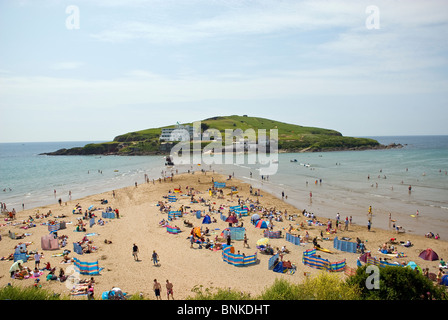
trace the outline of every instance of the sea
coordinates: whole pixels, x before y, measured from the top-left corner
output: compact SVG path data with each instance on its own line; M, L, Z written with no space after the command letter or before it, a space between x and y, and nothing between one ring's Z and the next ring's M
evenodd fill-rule
M351 215L353 223L366 226L370 218L373 228L391 229L393 223L402 227L407 233L424 234L431 232L439 235L444 239L448 239L448 136L381 136L372 138L386 145L393 143L402 144L403 148L379 150L300 153L279 153L270 165L275 166L276 172L270 175L262 175L259 168L266 167L266 162L254 161L247 155L235 155L232 161L219 164L178 164L171 168L165 167L165 156L96 156L48 156L39 154L65 148L78 147L95 141L23 143L0 143L0 201L6 204L7 209L19 211L56 203L60 197L64 202L145 182L145 176L151 180L170 175L176 171L180 173L188 172L197 174L202 170L212 170L230 177L234 177L250 184L261 192L268 192L280 198L296 207L298 214L305 209L323 220L336 218L338 212L343 220ZM368 208L372 206L372 215L368 215ZM231 185L231 179L226 181L227 185Z

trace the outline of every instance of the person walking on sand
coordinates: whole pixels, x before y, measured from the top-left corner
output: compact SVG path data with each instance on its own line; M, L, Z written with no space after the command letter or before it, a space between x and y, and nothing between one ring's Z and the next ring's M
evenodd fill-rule
M169 282L168 278L166 281L167 297L168 301L171 294L172 301L173 299L174 301L173 292L173 284Z
M154 265L158 265L158 259L159 257L155 250L153 250L152 257L153 263Z
M157 300L161 299L161 294L160 296L161 291L161 287L160 282L159 284L155 278L154 280L153 289Z
M368 226L367 224L368 230L369 232L371 229L371 221L369 218L368 222Z
M138 247L134 242L132 251L133 253L134 259L135 261L139 261L138 256L139 251Z

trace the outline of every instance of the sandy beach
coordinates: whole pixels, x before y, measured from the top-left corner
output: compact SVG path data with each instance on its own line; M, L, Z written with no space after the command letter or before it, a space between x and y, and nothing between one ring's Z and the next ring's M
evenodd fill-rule
M313 247L311 240L322 233L331 240L318 240L321 246L332 251L332 253L319 252L322 257L334 262L346 259L348 267L355 268L359 254L342 252L333 248L333 240L335 236L361 239L374 257L381 258L389 257L378 252L378 248L392 237L400 241L410 240L413 244L409 249L398 244L397 250L406 254L404 258L391 258L391 261L405 262L414 261L422 268L428 268L431 273L437 274L439 261L427 261L418 257L421 251L431 247L445 261L448 257L448 246L443 234L441 240L429 239L421 235L401 233L376 228L374 223L369 233L366 225L350 225L348 231L338 230L336 234L327 235L325 231L327 218L316 217L324 226L299 226L308 219L301 214L304 209L308 209L305 202L302 207L295 207L272 195L262 191L259 197L249 195L250 186L236 179L227 180L227 176L212 173L176 174L172 180L150 182L115 190L115 199L110 191L58 204L55 197L55 204L18 212L14 221L2 221L0 229L1 236L0 257L8 257L19 243L29 243L27 250L43 252L41 267L49 261L59 274L59 268L67 269L71 264L61 264L62 256L53 256L67 249L72 251L68 256L89 262L98 261L102 269L100 275L95 276L95 299L101 299L101 293L117 286L129 294L140 293L147 299L156 299L152 287L155 278L162 284L162 299L166 300L165 283L167 279L174 285L174 299L184 299L193 295L191 290L194 286L230 288L258 295L277 278L283 278L293 282L302 282L305 278L305 273L316 274L322 271L303 265L302 252ZM269 255L261 254L256 247L256 241L263 237L263 231L250 224L250 215L242 219L247 235L249 248L243 246L243 241L231 241L234 248L249 256L257 252L258 263L247 267L235 267L222 261L222 252L198 248L196 243L192 249L188 238L192 229L184 225L185 219L197 226L210 229L211 241L229 225L215 212L209 213L209 203L216 211L222 206L224 215L228 215L229 207L238 204L238 197L243 200L258 201L264 208L273 208L283 213L287 210L288 215L295 215L294 221L274 222L273 231L282 231L283 238L270 240L271 246L275 248L284 246L291 251L282 258L297 265L297 271L294 275L276 273L268 269ZM73 232L81 215L71 213L77 203L81 206L83 212L92 205L98 209L92 212L99 218L103 209L109 206L120 211L120 219L106 219L103 226L96 224L90 228L86 219L86 232ZM160 221L168 218L167 214L161 213L157 204L162 201L168 204L168 192L180 187L183 193L177 194L179 200L171 204L173 210L178 210L182 204L189 213L171 223L183 231L175 236L159 225ZM63 215L67 217L56 219L68 223L67 228L58 232L59 236L68 235L67 246L54 251L41 251L41 237L48 234L48 226L42 224ZM9 269L13 261L3 260L0 264L0 285L33 286L34 279L19 280L10 278ZM97 249L93 253L78 255L73 250L73 243L81 240L88 232L97 234L88 238ZM237 186L238 194L229 196L230 189L225 187L223 200L209 195L208 189L212 187L212 178L218 182L226 182L228 186ZM68 295L70 290L65 283L44 280L49 271L45 271L40 282L43 288ZM299 246L287 242L284 236L291 224L295 229L294 233L303 236L308 231L310 242ZM202 225L202 219L195 218L197 209L208 214L218 222ZM206 203L190 203L190 197L186 196L187 186L195 189L195 199L203 198ZM10 239L8 231L18 234L30 233L22 239ZM157 267L150 259L154 249L159 256L160 263ZM29 216L33 217L36 227L23 229ZM139 261L135 261L132 252L133 243L139 247ZM51 210L51 217L36 219L36 213L45 214ZM23 265L34 270L34 261L30 260ZM107 199L109 204L101 204L100 199ZM372 219L389 219L375 215ZM91 277L82 275L80 279L87 279ZM332 221L334 227L337 210ZM74 299L87 299L82 295ZM332 204L331 212L338 204ZM345 216L341 216L341 221L345 221ZM113 242L106 245L105 240ZM342 271L339 276L345 277Z

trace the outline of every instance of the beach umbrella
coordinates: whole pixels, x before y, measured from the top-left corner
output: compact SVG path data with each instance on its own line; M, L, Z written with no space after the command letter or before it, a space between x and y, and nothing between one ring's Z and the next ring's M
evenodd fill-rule
M22 260L18 260L12 264L9 271L10 273L13 272L20 270L19 265L18 267L19 262L21 264L23 264L23 261Z
M257 222L255 227L258 228L263 229L267 229L269 224L270 223L263 220L260 220Z
M262 238L258 240L256 244L258 245L256 246L267 246L265 245L269 244L269 238Z

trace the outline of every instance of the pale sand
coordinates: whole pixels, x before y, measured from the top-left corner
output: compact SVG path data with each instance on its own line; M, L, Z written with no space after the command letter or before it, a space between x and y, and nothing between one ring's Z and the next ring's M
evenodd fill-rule
M302 265L302 251L312 248L312 243L302 246L296 246L283 239L271 239L272 247L280 247L284 245L292 252L283 258L297 264L298 270L294 275L281 274L268 270L268 261L271 256L258 253L259 263L248 267L235 267L222 261L221 251L214 252L206 249L191 249L187 239L191 229L184 227L183 220L188 220L196 226L208 227L213 233L215 228L219 228L218 234L229 225L222 221L218 214L211 214L218 222L202 226L202 221L192 214L172 224L179 226L183 232L177 235L168 234L165 228L159 226L159 222L168 215L161 214L156 204L173 189L181 186L184 192L187 185L203 193L199 195L209 200L208 188L212 186L210 172L205 174L196 171L196 174L183 174L174 177L174 182L160 182L139 185L115 190L117 198L113 199L111 191L64 203L60 206L56 204L19 212L14 223L20 222L36 212L45 213L51 210L53 217L64 214L69 217L59 220L72 221L65 230L60 230L59 235L69 235L67 249L72 251L69 257L77 257L82 260L91 262L98 260L100 267L104 268L99 276L95 276L95 299L101 299L101 293L116 286L129 293L143 293L144 298L155 299L152 288L153 280L157 279L162 285L162 298L166 299L165 282L167 278L174 284L174 299L184 299L194 294L190 290L196 285L201 285L207 288L215 287L236 289L255 295L259 294L277 278L286 279L292 282L302 282L305 277L304 273L317 274L321 271ZM428 267L431 273L438 273L438 261L425 261L417 256L425 248L432 248L441 258L448 259L447 241L428 239L423 236L407 234L397 234L391 231L376 229L374 224L371 232L367 232L367 227L352 225L349 231L339 231L336 236L367 240L367 248L376 257L386 257L377 251L378 247L392 237L396 237L400 241L410 240L415 245L409 249L399 245L398 251L406 253L406 257L392 261L414 261L423 268ZM73 252L73 243L82 239L84 233L73 232L78 215L72 215L72 209L78 202L85 211L92 204L99 208L105 208L98 201L103 198L108 199L110 207L120 209L120 219L104 219L108 222L103 226L95 225L91 228L87 227L87 233L94 232L100 234L89 238L99 247L97 252L80 256ZM49 219L36 220L37 227L24 230L17 226L6 225L0 227L2 238L0 249L0 256L6 256L12 253L19 242L33 242L27 250L40 250L40 236L48 234L47 226L40 225ZM274 223L274 231L281 230L285 233L290 224L296 227L306 219L301 213L304 208L296 208L273 196L262 192L263 197L259 197L260 204L267 208L275 207L279 210L299 215L294 222L288 221ZM249 256L256 252L256 241L263 237L263 231L250 224L250 216L243 218L251 249L243 248L243 241L233 241L234 248ZM335 252L331 254L319 252L321 256L335 262L346 258L348 267L356 268L356 260L359 254L340 252L333 248L333 241L321 241L321 246ZM11 279L8 271L13 261L0 261L0 286L8 284L30 286L34 283L31 279L21 280ZM215 180L239 187L239 194L244 199L249 198L249 185L236 180L227 181L225 176L213 174ZM60 264L61 257L50 257L56 253L60 253L63 249L55 251L44 251L42 262L50 261L53 267L66 269L69 265ZM41 286L67 295L69 291L65 284L57 281L47 281L42 277ZM189 197L178 197L182 199L172 205L175 210L183 204L192 208L188 210L209 210L202 204L190 204ZM225 199L212 199L217 210L221 204L227 207L237 204L237 198L226 195ZM324 235L333 239L335 235L326 235L324 226L306 228L310 234L310 240L324 229ZM13 240L8 237L8 230L21 234L26 232L33 233L22 240ZM153 249L160 255L160 266L154 266L151 257ZM139 248L139 262L134 261L132 254L132 247L135 242ZM24 264L34 270L34 260ZM105 239L111 240L113 244L104 244ZM305 236L305 230L301 229L298 233ZM101 210L94 212L101 217ZM327 219L322 217L321 222L326 223ZM375 216L374 219L389 219ZM215 234L211 234L210 239L214 239ZM338 273L341 277L345 277L343 273ZM89 276L80 276L85 280Z

